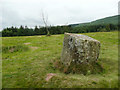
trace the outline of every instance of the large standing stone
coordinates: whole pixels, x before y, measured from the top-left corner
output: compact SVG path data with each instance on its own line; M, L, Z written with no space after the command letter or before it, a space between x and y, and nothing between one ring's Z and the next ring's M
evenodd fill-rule
M97 61L99 54L100 46L100 42L92 38L85 35L77 34L65 33L64 38L63 47L61 60L64 65L68 66L72 63L75 62L76 64L83 63L85 64L86 63L88 64L89 63Z

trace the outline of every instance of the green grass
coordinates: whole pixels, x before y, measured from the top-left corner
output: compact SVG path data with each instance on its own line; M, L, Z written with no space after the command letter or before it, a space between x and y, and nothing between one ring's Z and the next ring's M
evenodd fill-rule
M3 51L2 56L2 71L3 69L2 76L2 84L3 88L25 88L29 87L40 88L113 88L118 87L118 32L117 31L113 32L107 32L87 33L83 33L100 41L101 43L101 49L100 53L99 62L105 70L100 74L92 74L88 75L76 74L65 74L54 68L54 64L53 66L54 61L59 60L61 56L61 54L63 42L64 35L53 35L49 37L43 36L32 36L12 37L2 37L2 47L7 51ZM48 73L53 73L57 74L54 76L48 81L45 80ZM8 47L12 47L14 49L8 49Z

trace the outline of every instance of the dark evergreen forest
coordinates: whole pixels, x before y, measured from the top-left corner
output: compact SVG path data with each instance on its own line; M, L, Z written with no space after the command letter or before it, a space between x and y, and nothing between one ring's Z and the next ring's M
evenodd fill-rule
M104 25L97 25L85 26L75 27L71 25L63 26L53 26L47 27L50 35L59 34L64 34L64 32L73 33L82 33L97 32L107 32L111 31L118 30L118 25L111 24L108 24ZM22 25L18 28L13 26L9 28L6 28L1 31L3 37L19 36L26 36L41 35L46 35L48 34L46 29L46 27L42 27L35 26L34 30L33 28L29 28L26 26L22 26Z

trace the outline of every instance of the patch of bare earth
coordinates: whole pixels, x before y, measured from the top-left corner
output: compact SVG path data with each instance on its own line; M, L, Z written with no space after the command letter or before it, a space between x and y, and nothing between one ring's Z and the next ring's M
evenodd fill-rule
M23 43L26 45L32 44L30 43Z
M54 76L55 76L57 75L53 73L49 73L48 75L47 73L47 76L45 80L48 81Z
M38 48L38 47L29 47L33 50L39 49Z
M10 52L14 52L15 48L12 48L8 51Z
M39 37L43 37L41 36L36 36Z
M56 37L62 36L60 35L53 35Z
M35 36L26 36L23 38L33 38Z

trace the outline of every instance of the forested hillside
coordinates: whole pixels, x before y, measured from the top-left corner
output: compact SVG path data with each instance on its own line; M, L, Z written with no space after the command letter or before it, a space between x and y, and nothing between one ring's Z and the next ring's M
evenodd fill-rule
M97 25L101 25L112 24L117 25L118 23L118 18L120 18L120 15L114 15L116 16L112 16L101 19L96 20L91 22L78 24L73 24L71 25L77 27L84 26Z
M111 31L118 30L118 16L111 16L113 17L108 17L103 19L97 20L90 23L76 24L67 25L61 26L57 26L41 27L35 26L34 30L33 28L28 28L28 26L22 26L22 24L19 28L12 26L13 27L3 29L2 32L1 31L3 37L16 36L26 36L41 35L46 35L63 34L64 32L75 33L81 33L96 32L107 32ZM48 32L49 30L49 34Z

